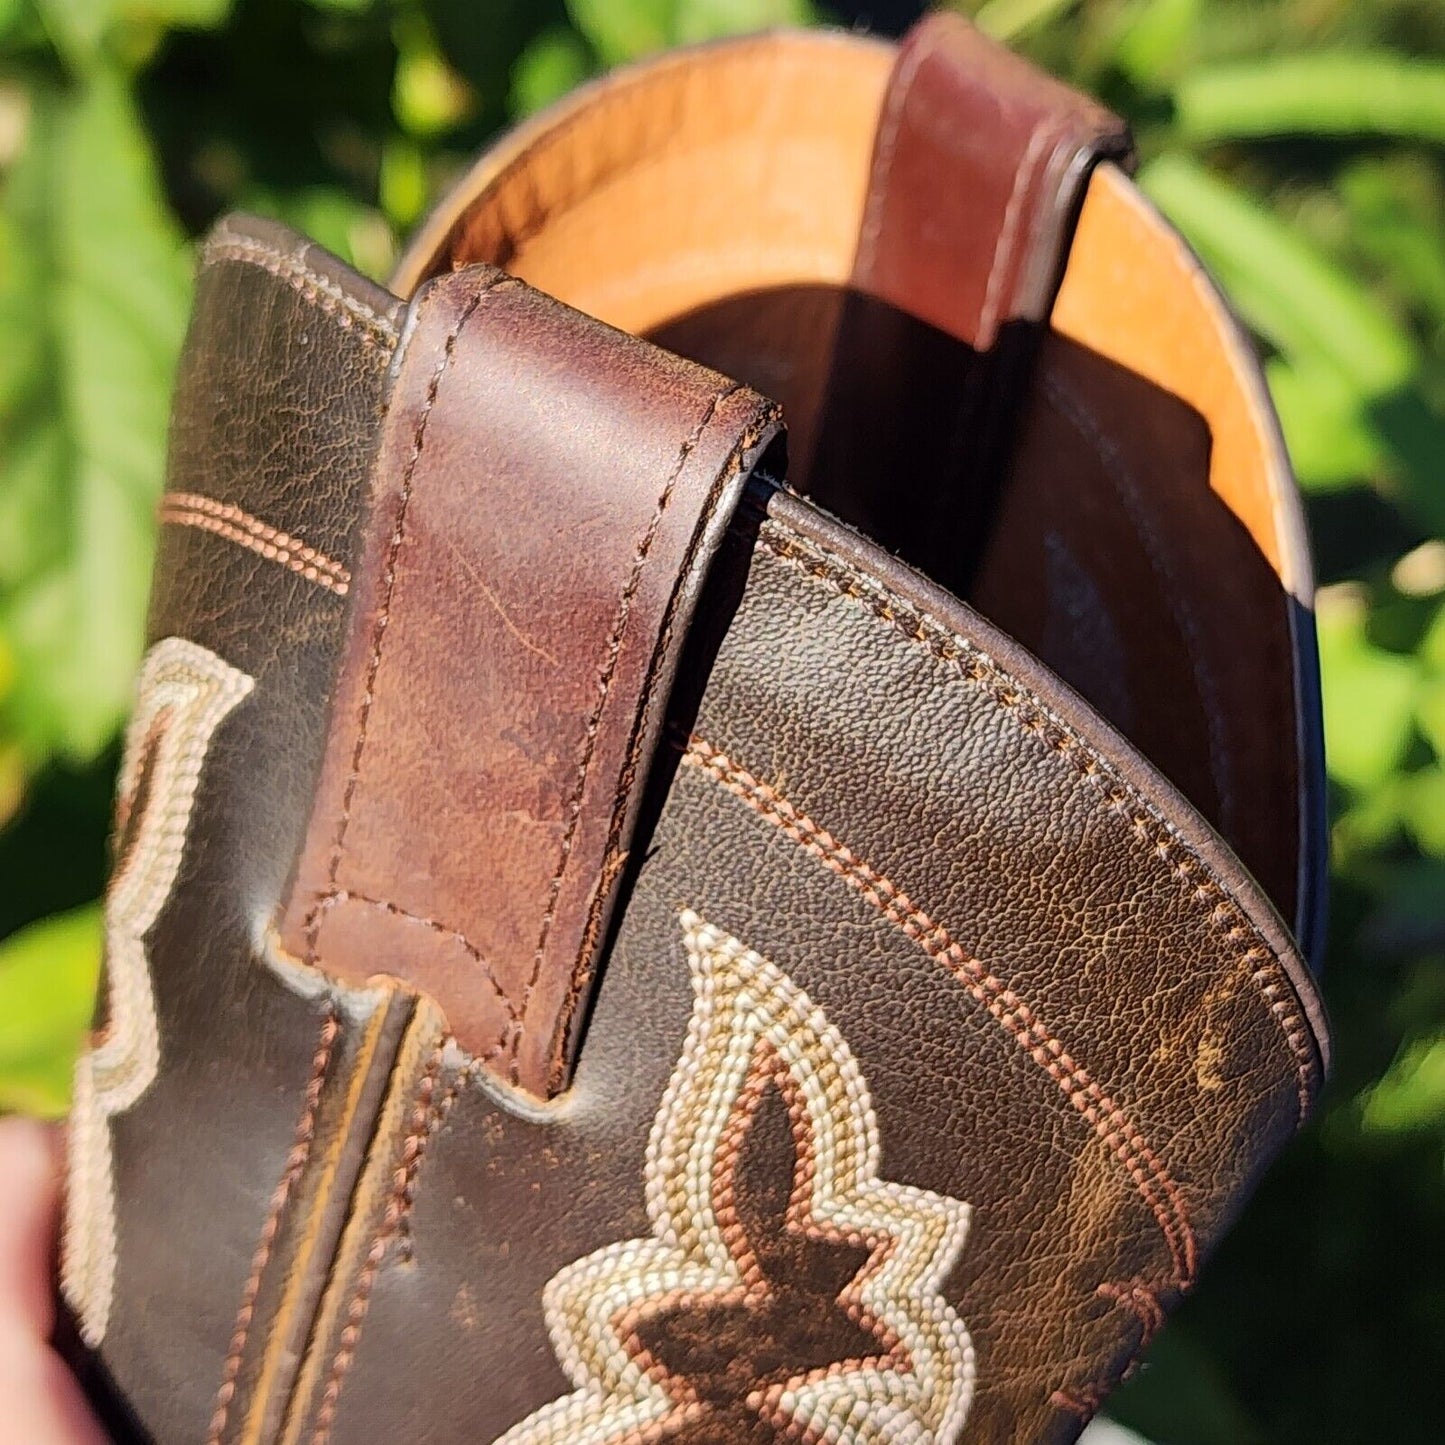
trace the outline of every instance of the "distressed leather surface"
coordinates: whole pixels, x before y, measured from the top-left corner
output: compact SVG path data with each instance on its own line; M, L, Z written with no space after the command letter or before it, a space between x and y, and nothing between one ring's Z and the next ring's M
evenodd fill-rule
M181 867L165 907L145 937L143 990L153 999L160 1049L154 1079L132 1106L96 1123L112 1142L115 1258L112 1303L98 1359L116 1394L157 1441L213 1438L221 1383L251 1366L254 1347L271 1333L282 1271L259 1278L260 1238L282 1262L302 1191L297 1176L316 1143L314 1086L344 1078L381 995L357 996L341 1004L319 988L298 989L275 969L266 938L308 816L325 734L326 708L346 614L344 580L360 552L360 508L400 306L315 248L264 222L230 222L218 229L205 251L176 397L149 641L183 638L249 680L249 688L208 738L193 807L175 818L185 834ZM68 1247L75 1251L100 1223L77 1208L77 1174L91 1180L104 1216L107 1194L96 1150L74 1145ZM173 809L142 772L130 812ZM111 972L124 924L112 892L106 919ZM113 979L103 991L99 1024L114 1038ZM72 1119L73 1139L89 1138L84 1119ZM257 1315L266 1323L253 1337L244 1326Z
M1253 788L1290 820L1314 762L1289 726L1309 701L1303 644L1285 628L1211 690L1182 611L1126 640L1127 668L1195 659L1173 703L1126 727L1105 632L1129 592L1150 586L1216 624L1207 578L1148 544L1150 526L1207 539L1227 521L1198 488L1224 440L1246 457L1259 438L1213 402L1078 357L1051 334L996 537L1015 536L1014 566L979 570L979 598L1023 643L821 506L778 487L774 410L756 394L478 266L440 276L406 307L277 226L231 221L209 243L179 390L149 657L123 776L104 1008L73 1136L67 1279L93 1344L91 1383L123 1438L208 1445L482 1440L514 1445L896 1439L1070 1442L1197 1276L1269 1162L1309 1113L1329 1059L1314 985L1275 907L1291 903L1295 839L1276 874L1254 881L1218 829L1265 857L1273 835L1230 814L1227 791ZM1079 159L1110 127L1008 64L1001 87L1059 101L1059 123L1001 137L999 169L1029 202L991 207L998 234L978 255L1031 257L990 304L1026 315ZM1070 428L1060 389L1104 439L1069 476L1082 493L1049 521L1101 585L1058 642L1059 566L1027 515L1049 501L1047 453ZM950 90L975 54L951 23L897 62L899 137L978 107ZM784 360L777 319L826 313L829 338L847 340L846 316L824 305L760 307L730 344ZM1250 363L1200 315L1212 389L1254 407ZM1261 552L1245 583L1274 609L1309 594L1296 557ZM1121 469L1182 487L1119 523ZM859 43L856 107L888 114L875 45ZM701 354L728 339L721 311L673 318ZM1224 788L1209 710L1246 769ZM1152 396L1149 424L1130 431L1128 396ZM1257 518L1211 556L1248 553ZM1096 335L1074 296L1071 347Z
M976 1359L964 1440L1068 1441L1183 1291L1315 1096L1322 1066L1308 976L1266 900L1172 790L1086 708L982 621L799 502L779 498L756 543L744 596L711 674L609 964L572 1090L548 1111L521 1111L443 1046L416 1073L417 1109L392 1147L403 1192L381 1191L362 1227L382 1256L354 1290L351 1335L317 1340L331 1390L305 1400L320 1440L495 1438L584 1382L575 1355L565 1371L542 1309L545 1288L568 1264L654 1233L646 1192L648 1134L680 1057L694 1006L680 914L689 908L769 959L816 1002L852 1048L876 1109L883 1175L971 1205L967 1238L940 1287L965 1323ZM823 1270L809 1299L770 1316L768 1291L707 1314L705 1288L652 1339L663 1385L681 1403L726 1359L742 1372L771 1350L787 1373L847 1358L810 1358L801 1320L832 1305L838 1279ZM704 1410L656 1439L758 1441L793 1437L750 1416L745 1426ZM511 1440L623 1439L578 1422ZM791 1169L787 1140L764 1136L773 1171ZM628 1342L627 1321L600 1307L598 1330ZM665 1276L642 1288L650 1303L683 1298ZM782 1264L770 1287L808 1290Z
M369 533L319 794L281 933L295 955L350 979L395 974L437 999L459 1041L504 1079L544 1098L560 1089L629 843L632 820L700 585L751 469L779 427L775 408L739 384L589 320L492 268L471 268L433 282L414 302L379 451Z

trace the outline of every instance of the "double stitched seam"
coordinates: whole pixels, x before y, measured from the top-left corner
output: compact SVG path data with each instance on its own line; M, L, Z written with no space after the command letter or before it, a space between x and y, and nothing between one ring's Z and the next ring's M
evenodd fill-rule
M378 679L398 576L400 550L405 539L408 508L413 494L416 470L424 449L427 429L445 377L451 367L461 333L486 298L500 289L509 289L522 284L513 277L497 277L470 298L445 338L441 357L432 373L413 435L410 452L397 493L395 521L384 559L381 602L373 629L355 742L327 870L327 888L306 919L307 962L316 967L321 920L329 901L344 892L337 884L352 812L359 786L370 718L376 696ZM501 1048L511 1024L508 1020L494 1048Z
M678 572L680 577L650 660L643 689L643 701L632 732L604 854L600 880L589 913L572 987L554 1033L551 1067L558 1072L562 1062L562 1052L584 983L582 971L599 929L601 911L615 879L627 862L627 852L618 851L628 802L635 783L640 748L647 737L654 705L660 701L654 682L663 659L669 654L677 619L676 603L684 581L694 574L705 537L729 485L743 469L744 459L779 416L771 405L744 433L711 489Z
M328 1004L323 1019L297 1130L280 1179L274 1191L243 1292L206 1439L206 1445L219 1445L226 1427L262 1282L279 1231L281 1216L309 1160L322 1092L341 1025L333 1004Z
M260 242L240 237L214 239L203 248L203 263L208 266L227 261L255 266L273 275L333 318L346 330L356 329L365 344L389 348L397 342L399 332L393 322L334 282L305 265L298 257L286 254Z
M323 1390L310 1445L325 1445L331 1435L344 1382L355 1357L372 1294L380 1268L409 1211L415 1183L429 1141L435 1132L434 1107L437 1081L448 1041L442 1040L431 1053L419 1087L382 1219L360 1270ZM454 1097L458 1084L442 1096Z
M1166 819L1060 718L974 646L922 613L883 584L773 518L764 525L761 540L771 553L840 594L855 599L910 642L957 669L966 681L987 685L1001 710L1071 763L1080 778L1096 788L1113 813L1126 822L1140 841L1146 844L1206 915L1211 926L1231 948L1238 948L1237 963L1244 967L1268 1008L1295 1060L1297 1079L1297 1125L1302 1125L1310 1110L1318 1080L1318 1067L1309 1029L1291 998L1293 991L1283 967L1230 893Z
M595 677L596 702L584 728L575 778L566 813L566 824L555 871L549 887L530 974L519 1007L524 1023L540 975L562 887L580 823L589 773L601 730L601 721L610 695L634 601L663 518L685 466L725 399L742 389L734 382L714 393L693 429L683 442L660 493L649 522L636 548L607 644ZM519 1055L524 1029L520 1027L513 1033L511 1075L513 1084L519 1083Z
M1169 1171L1122 1108L1090 1076L1023 1000L962 947L944 926L918 907L909 895L779 793L701 738L693 737L683 761L704 772L838 876L937 963L941 963L1034 1062L1046 1072L1074 1108L1121 1163L1154 1216L1174 1258L1175 1286L1185 1290L1193 1284L1197 1265L1197 1246L1185 1199Z
M345 567L294 536L261 520L233 505L193 493L168 492L161 498L158 508L159 520L164 524L192 527L209 532L283 566L340 597L348 594L351 576Z

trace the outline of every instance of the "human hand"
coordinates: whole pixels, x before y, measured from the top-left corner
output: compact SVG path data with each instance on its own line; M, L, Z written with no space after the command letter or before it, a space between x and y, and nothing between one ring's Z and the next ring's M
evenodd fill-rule
M30 1120L0 1117L0 1403L0 1445L106 1445L105 1438L88 1407L74 1376L49 1344L55 1320L52 1268L59 1187L60 1143L57 1130Z

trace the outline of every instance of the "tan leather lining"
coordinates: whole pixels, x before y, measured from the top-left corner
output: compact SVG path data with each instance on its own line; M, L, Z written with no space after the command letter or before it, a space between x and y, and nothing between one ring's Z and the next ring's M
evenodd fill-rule
M877 42L816 31L785 33L668 56L587 87L488 154L416 238L393 283L402 296L438 269L480 261L496 264L619 329L640 333L722 295L797 282L845 283L852 268L869 179L874 134L893 60L893 48Z
M1213 440L1211 482L1274 567L1289 593L1306 606L1312 601L1311 569L1288 464L1265 388L1248 343L1202 266L1133 184L1117 168L1106 164L1096 172L1083 210L1065 278L1052 315L1052 328L1155 383L1192 405L1208 422Z

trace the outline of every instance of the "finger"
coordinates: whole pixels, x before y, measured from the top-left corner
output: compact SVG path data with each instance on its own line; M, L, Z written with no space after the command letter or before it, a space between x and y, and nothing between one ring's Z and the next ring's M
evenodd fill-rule
M51 1276L59 1189L60 1148L59 1131L53 1127L20 1118L0 1118L0 1331L29 1334L38 1341L48 1338L54 1322L54 1300Z
M106 1438L92 1416L77 1383L62 1361L43 1342L13 1323L0 1323L0 1445L107 1445Z

